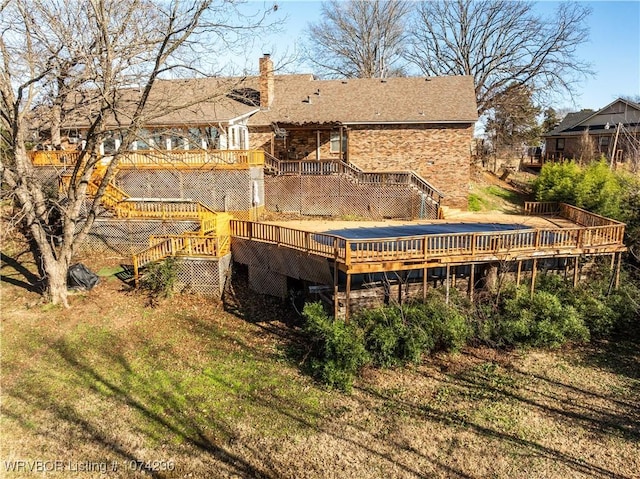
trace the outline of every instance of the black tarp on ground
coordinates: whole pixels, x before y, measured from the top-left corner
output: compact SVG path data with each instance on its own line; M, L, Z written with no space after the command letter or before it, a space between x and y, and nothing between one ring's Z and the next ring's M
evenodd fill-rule
M98 283L99 277L80 262L69 267L67 281L67 287L71 289L81 289L90 290Z

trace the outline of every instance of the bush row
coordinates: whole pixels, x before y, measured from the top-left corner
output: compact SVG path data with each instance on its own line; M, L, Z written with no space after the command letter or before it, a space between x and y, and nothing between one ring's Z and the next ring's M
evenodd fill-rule
M509 285L497 296L488 296L473 305L455 293L450 305L446 305L438 291L426 301L366 310L355 315L349 323L329 316L320 303L306 304L303 314L305 318L304 331L309 347L306 364L312 374L327 385L349 391L354 380L364 366L391 367L420 361L424 355L439 351L454 351L472 342L486 344L495 347L558 347L568 342L579 343L595 338L604 338L623 331L628 331L638 324L640 288L631 281L624 281L620 289L610 291L609 275L595 275L592 281L575 289L557 275L542 276L533 297L526 286Z

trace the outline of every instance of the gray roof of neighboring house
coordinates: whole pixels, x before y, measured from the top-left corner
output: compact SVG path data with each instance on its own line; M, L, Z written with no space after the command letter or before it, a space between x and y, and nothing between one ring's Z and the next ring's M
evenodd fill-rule
M629 106L634 110L640 111L640 104L620 98L619 98L608 105L596 111L595 110L585 109L578 112L568 113L559 125L551 131L543 135L546 137L565 135L575 135L580 134L585 130L591 128L591 131L603 131L609 127L604 124L613 122L613 126L619 121L633 127L638 127L637 120L639 114L635 113L635 121L632 114L629 118L625 112L623 118L616 118L616 115L623 113L613 113L609 111L613 106L620 102ZM599 115L605 118L603 121L595 121L593 119ZM625 106L624 112L628 108Z
M568 113L558 125L554 129L549 132L544 135L546 136L552 136L560 134L560 133L577 125L592 115L596 111L589 109L584 109L578 112Z

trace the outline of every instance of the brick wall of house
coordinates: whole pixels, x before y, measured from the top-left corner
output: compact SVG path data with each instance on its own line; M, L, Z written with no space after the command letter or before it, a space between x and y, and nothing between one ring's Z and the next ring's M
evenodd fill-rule
M446 195L443 204L448 206L465 209L468 205L468 195L470 178L471 146L473 131L473 125L383 125L375 126L368 125L360 127L350 126L348 140L349 160L364 170L414 170Z
M296 130L287 130L287 139L279 138L273 138L273 146L274 156L279 159L316 160L317 138L317 130L311 129L300 129ZM267 132L263 128L252 127L250 135L250 144L251 148L262 149L271 153L272 130L269 128ZM331 130L320 130L320 158L323 160L339 158L339 153L330 151L330 142Z
M468 191L470 178L471 144L473 132L473 125L367 125L349 127L348 136L348 159L363 170L368 171L413 170L445 194L444 205L466 209L468 205ZM286 140L275 138L273 147L276 158L285 159L316 160L317 130L293 130L289 130ZM254 127L251 131L251 148L260 148L270 152L272 137L270 128L263 129ZM330 152L330 130L320 130L320 159L338 159L339 153Z

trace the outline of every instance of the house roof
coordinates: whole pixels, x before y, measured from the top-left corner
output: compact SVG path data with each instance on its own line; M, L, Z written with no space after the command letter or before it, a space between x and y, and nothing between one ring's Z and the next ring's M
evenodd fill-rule
M552 130L545 135L547 136L551 136L559 134L564 131L573 127L592 115L595 110L587 109L580 110L582 111L568 113L558 125Z
M200 79L159 80L155 83L144 110L146 127L197 125L207 125L223 123L255 113L259 108L259 94L247 91L244 84L245 78L208 78ZM66 118L64 124L66 128L85 128L98 111L99 101L92 96L93 91L78 93L68 101L77 103L78 107L72 109L72 115ZM118 90L118 117L112 115L107 118L107 125L114 127L121 123L127 125L133 114L142 92L139 87L130 87Z
M265 126L278 123L302 125L336 123L348 124L421 123L474 123L478 118L472 77L466 76L389 78L384 80L376 79L319 80L308 74L274 75L274 94L270 109L260 109L260 76L224 78L161 80L155 84L145 110L145 126L177 126L225 123L243 117L250 117L248 125ZM119 115L124 119L131 116L141 92L137 87L120 90L123 102ZM83 108L65 121L65 126L70 128L86 126L93 113L90 101L84 100ZM116 124L115 118L109 118L108 124Z
M250 118L249 125L268 125L274 122L302 125L318 123L367 124L392 123L473 123L478 119L473 79L468 76L453 76L428 78L415 77L390 78L385 80L375 79L319 80L310 75L275 76L273 102L270 108L259 112Z
M640 127L640 104L620 98L619 98L597 111L591 110L582 110L579 112L569 113L558 126L544 136L548 137L557 136L578 135L588 129L591 132L603 133L620 123L632 128L636 129Z

